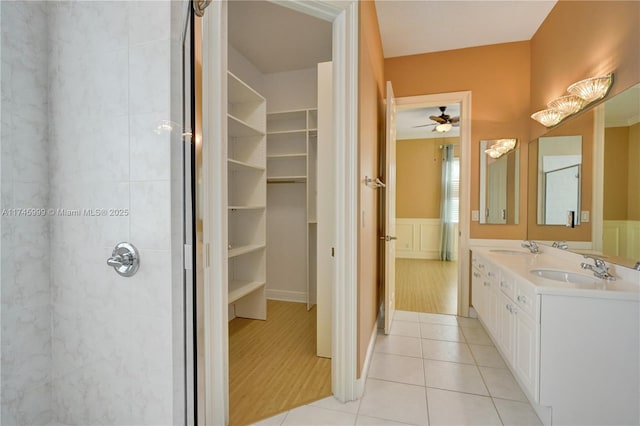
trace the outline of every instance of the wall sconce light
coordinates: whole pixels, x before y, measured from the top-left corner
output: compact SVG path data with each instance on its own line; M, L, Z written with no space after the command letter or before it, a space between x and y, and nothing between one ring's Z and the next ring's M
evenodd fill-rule
M484 152L492 158L496 159L514 149L517 143L517 139L499 139L487 149Z
M448 123L444 123L436 125L434 129L436 132L445 133L451 130L452 128L452 124Z
M550 127L554 126L564 119L566 115L557 110L553 109L546 109L537 112L531 115L531 119L532 118L542 124L546 127Z
M589 103L602 98L607 94L612 83L613 74L609 74L603 77L599 77L589 78L575 83L568 87L567 91L572 94L584 99L585 102Z
M570 94L558 98L553 100L547 104L548 109L536 112L530 117L546 127L552 127L556 125L566 118L580 111L592 103L606 96L613 82L613 74L611 73L605 76L590 78L576 82L569 86L567 90Z

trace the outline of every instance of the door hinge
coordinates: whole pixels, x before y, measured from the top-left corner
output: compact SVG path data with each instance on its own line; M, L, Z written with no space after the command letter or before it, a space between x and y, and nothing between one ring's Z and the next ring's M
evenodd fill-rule
M335 257L335 248L333 247L331 247L331 256L334 257Z

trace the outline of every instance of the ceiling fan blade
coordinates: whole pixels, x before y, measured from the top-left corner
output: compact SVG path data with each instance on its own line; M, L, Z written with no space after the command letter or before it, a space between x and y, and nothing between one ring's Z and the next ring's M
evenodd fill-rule
M437 124L426 124L424 125L412 126L412 128L418 128L423 127L434 126Z
M450 120L450 121L452 124L457 123L460 121L460 117L452 117Z
M439 116L435 116L431 115L433 116L428 117L432 120L437 122L441 124L443 124L447 122L446 120Z

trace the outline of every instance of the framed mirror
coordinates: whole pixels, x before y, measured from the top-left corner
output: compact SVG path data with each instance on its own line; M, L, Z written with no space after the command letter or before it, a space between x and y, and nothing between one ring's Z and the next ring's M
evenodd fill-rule
M519 218L519 149L516 139L499 139L495 140L480 140L480 224L518 224Z
M527 239L546 241L570 241L570 250L578 252L587 251L605 256L607 262L632 268L640 259L640 181L640 83L632 87L608 99L596 107L589 109L551 129L546 135L528 144L528 203ZM573 228L548 224L540 217L545 213L540 201L545 195L541 187L540 168L540 140L559 136L576 136L581 138L580 192L576 218L580 225Z
M605 102L600 120L604 122L601 143L602 158L596 158L601 164L602 176L601 180L602 188L602 233L601 240L594 241L594 246L612 261L632 268L640 259L640 83ZM600 238L597 233L594 238Z
M537 177L538 181L537 214L537 224L542 225L562 225L573 227L579 224L580 212L581 175L582 159L582 135L573 135L571 136L559 136L539 137L538 145Z

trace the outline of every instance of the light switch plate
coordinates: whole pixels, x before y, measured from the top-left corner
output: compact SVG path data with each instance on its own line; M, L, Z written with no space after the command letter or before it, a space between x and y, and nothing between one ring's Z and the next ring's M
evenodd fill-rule
M479 210L472 210L472 221L479 221Z
M589 222L590 218L590 212L588 211L581 211L581 221L585 223Z

